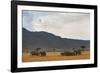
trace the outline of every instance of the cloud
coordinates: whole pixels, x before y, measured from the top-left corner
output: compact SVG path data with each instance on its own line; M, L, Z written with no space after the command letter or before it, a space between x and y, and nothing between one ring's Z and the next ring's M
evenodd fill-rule
M90 18L89 14L79 13L56 13L52 12L48 14L49 15L37 17L34 21L33 19L32 25L33 31L44 31L49 32L62 37L65 38L81 39L88 40L90 39Z

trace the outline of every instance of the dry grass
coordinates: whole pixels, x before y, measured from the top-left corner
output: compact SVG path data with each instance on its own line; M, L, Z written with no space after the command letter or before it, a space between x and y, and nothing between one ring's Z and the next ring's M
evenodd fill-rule
M62 52L47 52L47 55L45 56L33 56L29 53L23 53L22 60L24 62L30 62L43 61L50 61L63 60L73 60L86 59L90 59L90 51L85 51L83 52L81 53L83 54L76 56L62 56L60 53Z

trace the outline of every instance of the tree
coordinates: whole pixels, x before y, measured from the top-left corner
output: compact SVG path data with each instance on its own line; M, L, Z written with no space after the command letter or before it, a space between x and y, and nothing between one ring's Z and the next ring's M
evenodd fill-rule
M86 46L81 46L83 52L84 51L85 51Z
M53 51L56 52L56 48L53 48Z
M41 48L36 48L37 53Z

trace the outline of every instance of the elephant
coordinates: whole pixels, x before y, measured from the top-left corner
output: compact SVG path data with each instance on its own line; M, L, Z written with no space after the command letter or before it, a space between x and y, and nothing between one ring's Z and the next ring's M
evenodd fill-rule
M43 52L40 52L41 57L42 56L46 56L46 52L45 51L41 51Z
M31 52L32 57L34 55L39 56L39 53L34 51Z

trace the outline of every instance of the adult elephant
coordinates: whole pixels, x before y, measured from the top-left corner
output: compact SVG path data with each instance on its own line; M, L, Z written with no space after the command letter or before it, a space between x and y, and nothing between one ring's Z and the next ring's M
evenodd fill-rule
M42 56L46 56L46 52L45 51L41 51L43 52L40 52L41 57Z

